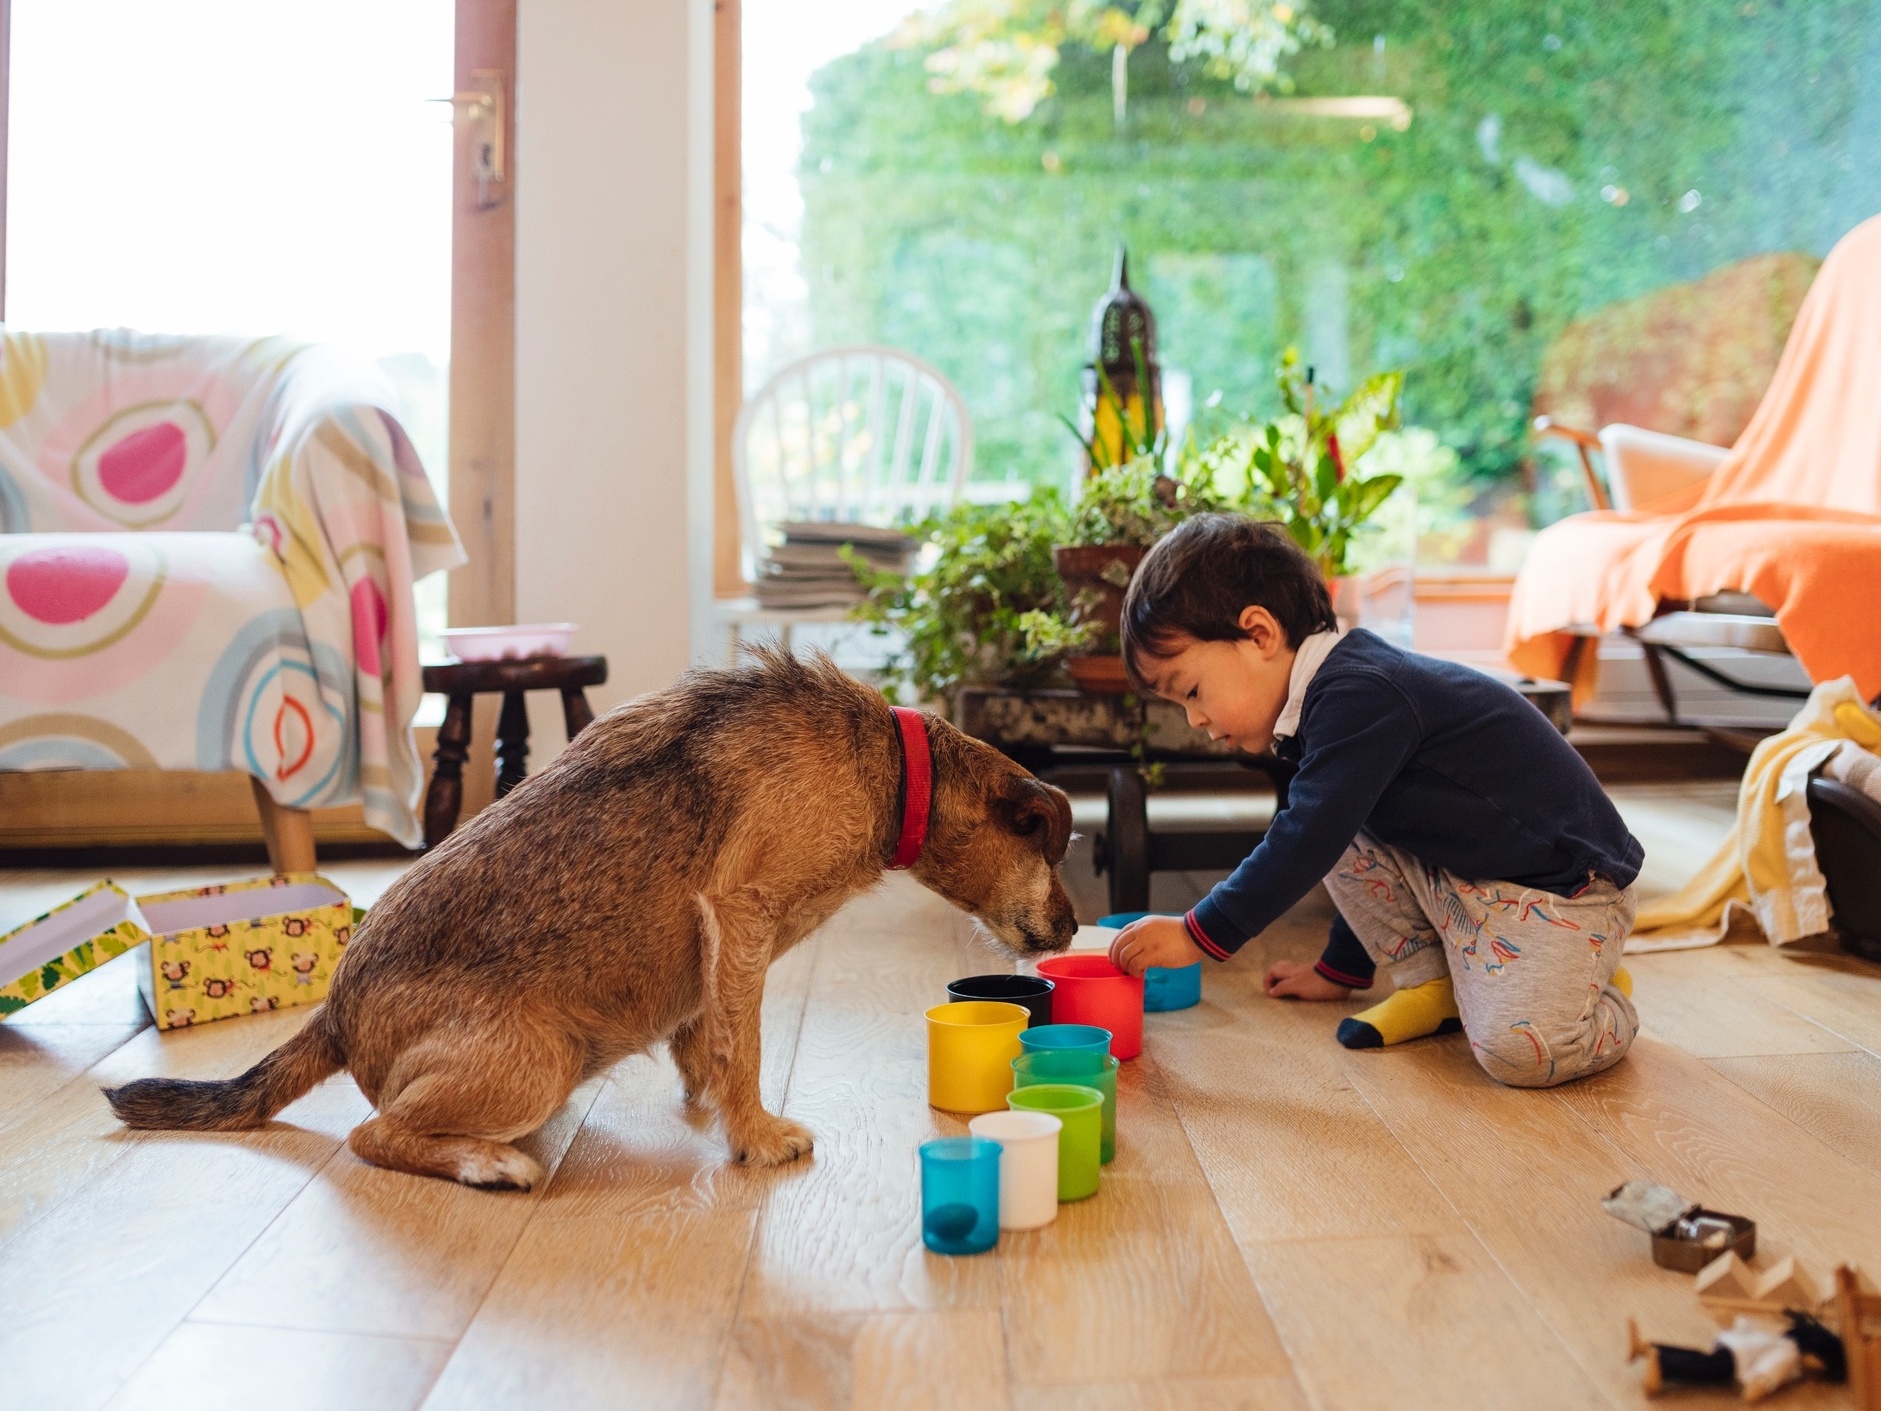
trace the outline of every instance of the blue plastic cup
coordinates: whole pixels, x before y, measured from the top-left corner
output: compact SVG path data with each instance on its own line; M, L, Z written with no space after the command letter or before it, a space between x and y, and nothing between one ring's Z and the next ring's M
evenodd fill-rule
M1189 966L1176 968L1148 967L1144 973L1145 991L1145 1012L1165 1012L1190 1008L1200 1003L1202 984L1202 965L1199 961Z
M1176 968L1148 967L1145 972L1144 1008L1146 1012L1165 1012L1183 1009L1199 1004L1201 996L1201 961L1190 966ZM1115 913L1101 918L1096 925L1118 930L1153 913L1148 912Z
M971 1136L931 1139L920 1147L922 1224L923 1240L928 1249L943 1255L974 1255L994 1248L999 1234L999 1176L1002 1147L997 1141Z
M1114 1160L1117 1111L1117 1079L1120 1063L1116 1058L1081 1050L1058 1049L1025 1053L1011 1062L1015 1077L1015 1089L1046 1083L1079 1085L1097 1089L1103 1096L1100 1162L1107 1165Z
M1112 1036L1110 1031L1099 1026L1079 1024L1051 1024L1033 1026L1020 1033L1019 1038L1023 1051L1030 1052L1049 1050L1070 1050L1110 1056Z

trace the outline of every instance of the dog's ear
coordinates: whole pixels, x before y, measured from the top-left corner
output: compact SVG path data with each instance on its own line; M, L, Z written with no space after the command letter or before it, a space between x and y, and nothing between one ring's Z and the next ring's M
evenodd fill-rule
M1062 791L1029 776L1010 776L998 804L998 813L1016 835L1036 840L1045 858L1054 865L1061 863L1067 850L1072 829L1072 817L1068 798Z

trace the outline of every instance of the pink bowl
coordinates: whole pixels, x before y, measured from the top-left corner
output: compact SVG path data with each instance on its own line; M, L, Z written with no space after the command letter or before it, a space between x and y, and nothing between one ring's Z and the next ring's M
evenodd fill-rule
M1096 1025L1112 1032L1111 1053L1120 1060L1132 1059L1141 1053L1144 1004L1144 981L1117 969L1104 955L1070 954L1039 961L1036 973L1053 981L1052 1008L1053 1022Z
M446 629L442 635L446 649L460 661L487 661L566 655L577 627L572 623L552 623Z

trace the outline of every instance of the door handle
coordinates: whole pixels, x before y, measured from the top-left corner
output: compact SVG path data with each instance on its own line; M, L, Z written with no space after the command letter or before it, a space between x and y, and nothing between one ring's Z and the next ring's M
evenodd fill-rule
M505 130L506 126L505 77L502 71L493 69L472 69L468 88L447 98L428 101L452 103L455 116L461 116L468 125L470 168L469 175L476 184L475 209L492 210L503 203L506 178Z

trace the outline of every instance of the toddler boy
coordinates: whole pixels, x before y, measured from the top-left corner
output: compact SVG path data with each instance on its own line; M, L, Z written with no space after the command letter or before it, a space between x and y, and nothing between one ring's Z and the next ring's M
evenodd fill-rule
M1318 566L1276 526L1233 515L1201 515L1185 522L1152 548L1134 575L1123 613L1123 654L1134 683L1184 707L1191 724L1252 753L1271 749L1296 766L1285 801L1257 849L1185 917L1149 917L1126 926L1112 945L1112 961L1130 972L1229 957L1323 879L1340 914L1319 963L1276 962L1265 975L1269 995L1331 1000L1370 986L1377 965L1389 971L1397 992L1338 1026L1347 1047L1373 1047L1462 1028L1481 1067L1504 1084L1544 1088L1603 1070L1624 1056L1638 1028L1620 955L1635 912L1633 885L1644 854L1585 763L1535 707L1505 685L1473 669L1402 651L1363 629L1340 633Z

